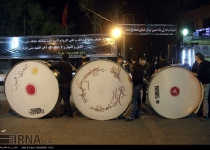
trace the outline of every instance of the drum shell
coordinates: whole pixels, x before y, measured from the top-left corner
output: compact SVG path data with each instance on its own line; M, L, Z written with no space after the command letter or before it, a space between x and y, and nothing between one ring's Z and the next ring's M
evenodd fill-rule
M91 119L98 120L107 120L115 118L120 115L128 109L132 98L133 89L133 85L128 79L129 74L122 66L117 63L110 60L100 59L96 60L90 61L78 69L73 78L71 85L71 91L73 102L79 111L85 116Z
M147 85L147 97L152 108L160 115L166 118L175 119L182 118L187 116L193 112L198 106L202 99L203 90L202 85L196 77L189 71L181 67L177 66L170 66L162 68L161 69L153 74L149 80L148 84Z
M29 60L27 61L23 61L16 64L14 66L8 73L5 80L5 95L7 100L11 107L11 109L21 116L27 118L40 118L48 116L55 110L59 96L59 73L55 70L50 70L49 67L51 65L44 61L38 60Z

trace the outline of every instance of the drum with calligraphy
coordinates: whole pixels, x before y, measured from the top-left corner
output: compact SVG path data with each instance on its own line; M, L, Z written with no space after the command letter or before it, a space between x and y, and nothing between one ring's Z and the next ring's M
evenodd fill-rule
M74 77L71 84L71 91L73 102L80 112L87 117L92 119L99 120L107 120L115 118L122 114L128 107L132 99L133 88L132 84L128 79L129 74L124 68L115 62L108 60L98 59L100 60L94 60L89 62L83 66L79 68Z

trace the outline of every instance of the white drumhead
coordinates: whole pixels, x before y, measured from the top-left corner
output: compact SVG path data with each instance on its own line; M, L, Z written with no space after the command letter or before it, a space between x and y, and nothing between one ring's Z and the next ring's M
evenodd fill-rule
M164 117L172 119L176 119L185 117L194 111L197 106L202 99L202 87L198 79L189 71L183 68L176 66L172 67L165 67L163 68L152 77L148 86L148 98L151 105L154 110L160 115Z
M15 65L8 73L6 77L5 84L5 94L6 98L10 105L13 110L21 116L28 118L40 118L48 114L52 111L56 104L58 99L59 93L59 88L58 81L54 74L52 70L50 70L48 66L41 61L24 61Z
M130 102L131 102L133 89L132 84L128 79L129 74L121 66L114 62L109 60L94 60L89 62L83 66L79 68L74 77L71 84L71 92L74 104L81 113L87 117L92 119L99 120L107 120L115 118L122 114L128 107Z

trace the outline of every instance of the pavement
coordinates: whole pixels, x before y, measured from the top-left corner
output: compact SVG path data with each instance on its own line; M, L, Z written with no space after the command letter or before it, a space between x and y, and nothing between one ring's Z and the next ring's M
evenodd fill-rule
M53 149L57 146L86 145L139 145L137 146L162 145L210 145L210 120L202 122L200 117L193 113L183 118L177 119L168 119L163 117L156 113L150 105L148 100L142 106L142 112L141 117L133 121L127 122L123 119L113 119L104 121L94 120L87 117L80 113L71 100L71 106L73 110L73 118L64 118L66 117L56 118L52 116L39 119L29 119L21 117L12 110L3 92L0 92L0 148L4 148L10 146L16 147L21 146L21 149L26 149L29 144L32 150L36 146L41 145L45 147L37 147L35 148ZM126 112L126 116L129 116L130 109Z

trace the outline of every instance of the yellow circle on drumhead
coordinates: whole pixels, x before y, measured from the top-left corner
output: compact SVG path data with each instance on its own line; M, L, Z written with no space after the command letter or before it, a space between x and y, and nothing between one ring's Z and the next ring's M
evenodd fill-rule
M54 74L52 70L50 70L48 65L42 61L23 61L16 64L8 73L5 80L5 94L6 98L10 105L13 110L21 116L28 118L41 118L49 114L53 110L56 105L58 99L59 93L59 86L58 81Z

